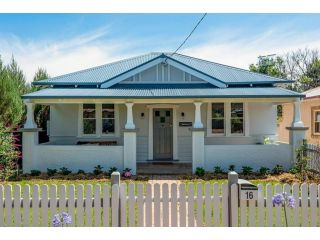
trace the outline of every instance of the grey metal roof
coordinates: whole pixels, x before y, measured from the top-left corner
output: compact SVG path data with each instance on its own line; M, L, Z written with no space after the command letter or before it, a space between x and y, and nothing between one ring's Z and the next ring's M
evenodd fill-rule
M179 54L172 55L169 53L151 53L143 55L119 61L96 67L68 74L36 82L33 83L36 85L100 85L141 66L159 58L168 59L175 61L201 73L218 80L226 84L239 84L272 83L279 83L292 82L287 80L268 76L263 74L256 73L246 70L212 62Z
M285 89L273 87L262 87L240 88L219 88L209 87L193 86L188 88L175 85L170 85L166 84L161 87L154 84L146 86L142 88L123 86L119 85L116 87L107 89L97 88L49 88L23 95L23 99L63 98L135 98L139 99L148 98L222 98L269 98L278 97L276 98L295 97L302 97L305 95Z

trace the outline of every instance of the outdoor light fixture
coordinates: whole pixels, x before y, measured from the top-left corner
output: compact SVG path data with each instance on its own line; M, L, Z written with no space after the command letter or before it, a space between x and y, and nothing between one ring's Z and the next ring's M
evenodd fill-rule
M140 115L142 119L143 118L144 118L145 115L143 111Z
M181 116L182 118L185 117L185 113L183 112L181 112Z

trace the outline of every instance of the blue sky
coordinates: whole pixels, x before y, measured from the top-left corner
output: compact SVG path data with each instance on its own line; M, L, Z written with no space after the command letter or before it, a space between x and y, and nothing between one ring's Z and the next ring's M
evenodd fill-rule
M45 67L51 76L58 75L110 62L116 60L153 51L173 51L189 33L202 14L0 14L0 54L6 63L14 55L20 65L25 72L30 82L37 67ZM320 14L208 14L204 20L180 52L189 55L243 68L248 68L249 64L255 62L259 55L274 54L283 54L288 51L306 47L315 48L320 48Z

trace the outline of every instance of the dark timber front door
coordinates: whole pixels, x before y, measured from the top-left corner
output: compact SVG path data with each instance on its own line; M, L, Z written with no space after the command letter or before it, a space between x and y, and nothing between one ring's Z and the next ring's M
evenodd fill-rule
M172 109L154 109L153 114L153 138L154 160L171 160L173 156L173 140L172 113Z

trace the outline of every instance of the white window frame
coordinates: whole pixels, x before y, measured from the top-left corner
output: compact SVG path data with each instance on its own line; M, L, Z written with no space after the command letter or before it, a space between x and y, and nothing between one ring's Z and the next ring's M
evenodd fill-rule
M246 129L245 128L246 124L244 123L246 122L245 115L246 114L245 107L245 103L240 101L234 101L230 102L230 109L229 113L230 119L229 118L230 124L230 135L233 136L245 136ZM232 121L231 112L232 104L234 104L235 103L241 103L243 107L243 118L242 116L243 122L243 133L232 133L231 130L231 119Z
M102 103L85 103L81 103L80 105L79 103L78 126L78 137L85 137L83 138L91 137L95 138L106 137L118 137L119 135L119 111L118 104L112 103L103 103L104 104L114 104L115 118L115 132L111 134L108 134L102 133ZM95 104L96 108L96 134L84 134L83 131L83 104Z
M210 136L225 136L227 131L226 126L226 115L227 117L226 110L226 103L224 102L211 102L209 103L208 104L208 121L207 126L211 126L208 128L207 129L207 135ZM224 105L224 133L212 133L212 104L214 104L215 103L223 103Z
M318 114L320 111L320 109L316 109L314 110L313 111L313 124L312 122L313 126L313 135L320 135L320 132L316 132L315 129L316 129L315 124L317 122L316 119L317 112Z
M249 119L248 102L233 100L231 101L220 101L208 102L207 111L207 137L242 137L249 136ZM243 111L244 117L243 115L244 123L244 133L242 134L231 134L231 103L243 103ZM224 103L225 126L225 132L224 134L218 133L212 133L212 107L212 103Z

